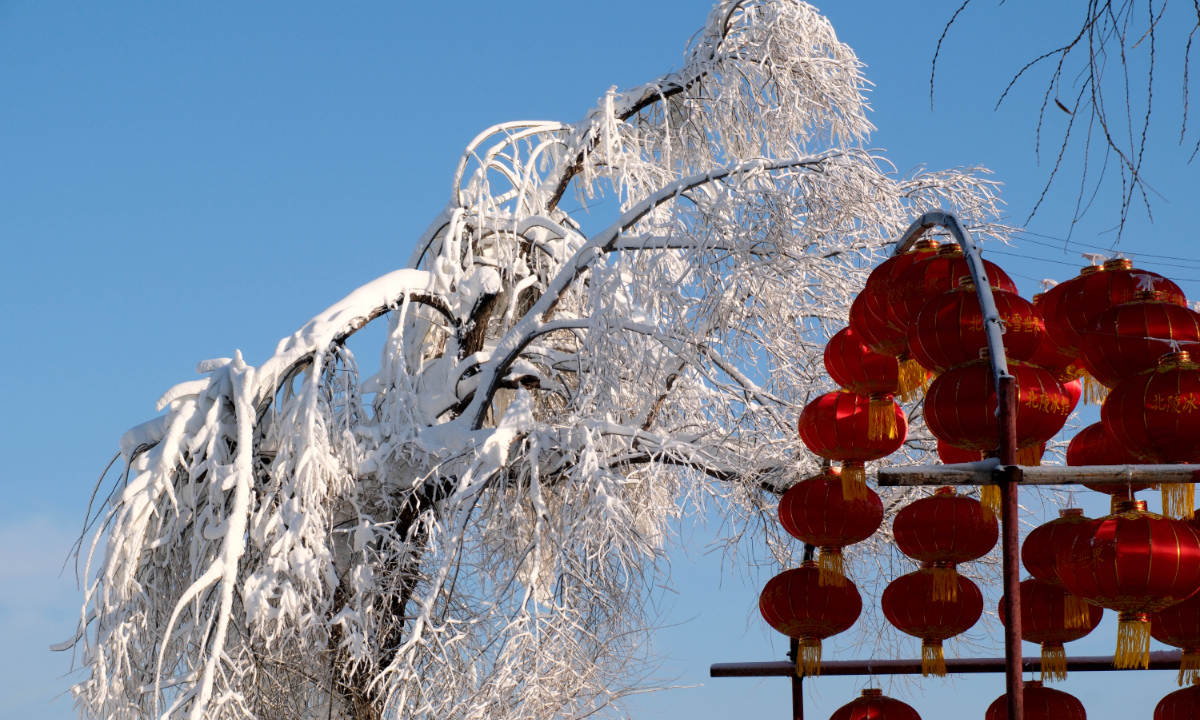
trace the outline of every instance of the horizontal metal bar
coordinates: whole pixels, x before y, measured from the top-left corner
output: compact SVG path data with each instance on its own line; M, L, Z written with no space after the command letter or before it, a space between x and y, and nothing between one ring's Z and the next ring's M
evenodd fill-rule
M901 660L839 661L822 662L820 676L842 676L921 674L921 661L917 659ZM786 661L769 662L717 663L710 666L710 677L791 677L795 671L794 663ZM1005 669L1005 658L979 658L945 659L947 670L951 674L1003 673ZM1084 656L1067 659L1068 672L1119 671L1113 664L1113 656ZM1178 670L1181 657L1181 650L1150 652L1149 670ZM1036 672L1041 670L1041 657L1022 657L1022 664L1024 672Z
M979 462L928 466L891 467L879 470L878 485L885 486L959 485L969 486L997 485L1008 476L1014 476L1022 485L1056 485L1093 484L1104 485L1145 484L1170 484L1200 482L1200 466L1172 464L1137 465L1067 466L1001 466L996 458Z

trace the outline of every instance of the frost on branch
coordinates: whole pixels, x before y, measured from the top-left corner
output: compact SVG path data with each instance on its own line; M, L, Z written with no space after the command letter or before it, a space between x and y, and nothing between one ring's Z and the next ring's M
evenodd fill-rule
M104 718L577 717L617 707L621 698L650 684L647 648L653 587L662 583L670 520L708 506L730 519L731 541L764 536L780 561L790 552L766 522L778 492L817 466L797 440L793 421L809 396L827 389L820 353L870 269L914 214L951 207L982 236L1002 237L992 183L967 170L893 177L882 159L868 152L862 65L810 5L779 0L718 4L677 72L627 92L608 91L584 121L508 123L482 132L463 153L447 205L424 233L409 264L350 294L280 343L274 355L256 369L239 357L200 363L203 378L172 387L159 402L166 415L129 431L120 445L127 473L102 508L94 537L82 550L86 595L76 639L85 674L74 690L85 715ZM568 191L584 202L605 192L617 196L622 214L612 226L589 237L558 205ZM378 374L361 379L345 338L376 318L388 325ZM907 454L925 453L919 421Z

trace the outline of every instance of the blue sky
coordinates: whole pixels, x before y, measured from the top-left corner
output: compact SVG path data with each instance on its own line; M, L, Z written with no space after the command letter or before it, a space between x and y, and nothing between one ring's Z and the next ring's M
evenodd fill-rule
M683 1L384 3L37 3L19 0L0 4L0 332L9 339L0 361L7 412L0 416L0 543L0 718L73 718L70 700L49 701L68 686L66 657L45 650L71 633L78 595L69 574L57 573L84 513L91 486L125 429L152 416L160 392L192 375L196 361L242 350L251 364L266 359L280 338L358 285L405 264L415 238L444 203L462 145L489 124L516 119L578 120L609 87L642 83L679 65L686 40L703 24L709 3ZM998 112L991 109L1013 73L1070 29L1074 3L990 2L966 10L942 49L934 110L929 102L929 65L941 27L960 3L941 0L846 0L818 4L867 66L878 146L901 170L981 164L994 171L1015 224L1024 223L1049 170L1033 151L1042 80L1022 82ZM635 718L785 717L787 682L707 679L710 662L778 658L784 645L755 618L757 583L703 551L712 534L700 528L672 563L677 592L667 599L672 626L658 636L666 673L693 687L641 699ZM1154 222L1135 211L1120 246L1200 300L1200 250L1194 246L1198 172L1179 145L1181 26L1165 27L1147 176L1157 191ZM1028 296L1040 278L1067 279L1082 259L1051 238L1065 237L1075 194L1066 182L1054 190L1010 255L994 255ZM1169 673L1075 676L1066 684L1097 716L1149 714L1157 698L1173 687ZM997 675L928 684L910 700L928 720L979 715L1002 689ZM1116 214L1113 192L1101 192L1096 210L1075 229L1075 240L1108 247ZM825 679L809 699L809 713L822 718L855 694L852 680ZM1105 626L1073 652L1109 653L1114 632ZM1055 140L1067 116L1052 109L1046 127ZM1102 514L1102 504L1088 499L1089 515ZM599 206L593 224L614 208Z

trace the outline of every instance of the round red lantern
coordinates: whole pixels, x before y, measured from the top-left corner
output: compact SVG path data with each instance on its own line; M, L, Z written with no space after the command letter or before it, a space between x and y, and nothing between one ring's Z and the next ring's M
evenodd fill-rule
M974 583L961 575L957 576L957 587L952 599L930 600L935 582L933 569L923 568L916 572L904 575L891 582L883 592L881 604L886 619L899 630L922 640L922 675L946 676L943 641L971 629L981 616L983 611L982 595Z
M954 464L981 461L984 457L984 453L976 450L965 450L957 448L938 439L937 444L937 453L942 463L947 464Z
M941 372L953 366L977 360L988 346L982 309L972 279L968 276L960 279L957 287L933 298L923 305L908 327L908 341L911 354L926 369ZM993 296L997 310L1005 326L1003 338L1006 359L1028 361L1035 356L1044 336L1044 325L1041 315L1030 302L1013 293L994 288Z
M1139 290L1161 290L1168 301L1186 307L1186 299L1177 285L1156 273L1135 269L1129 259L1117 258L1105 262L1102 268L1084 268L1079 276L1056 286L1046 293L1042 303L1042 308L1047 333L1065 354L1080 359L1083 338L1100 315L1111 307L1132 301ZM1107 389L1084 372L1084 401L1089 403L1102 401Z
M888 308L890 320L898 327L902 327L906 330L926 302L943 293L952 289L960 278L972 274L959 246L954 243L940 246L935 254L918 260L897 276L891 288ZM994 263L984 260L984 266L990 285L1015 294L1017 289L1010 277Z
M1069 444L1066 453L1066 462L1068 466L1109 465L1136 465L1142 463L1106 432L1102 423L1094 423L1079 431ZM1130 483L1123 485L1099 484L1084 483L1086 488L1112 496L1112 503L1134 499L1133 493L1146 489L1150 485Z
M958 587L956 565L974 560L986 555L995 545L998 538L998 526L995 517L987 514L979 501L956 493L954 487L941 487L933 495L913 501L898 512L893 522L893 534L897 547L902 553L927 565L932 582L929 598L933 600L953 600Z
M870 429L871 401L868 397L846 391L838 391L825 394L809 402L801 413L798 423L799 436L811 451L826 459L842 462L843 494L850 499L862 499L866 497L865 462L887 456L901 447L907 435L907 422L902 409L893 401L891 405L897 432L894 437L871 437Z
M860 342L859 337L850 326L835 334L826 346L824 353L824 361L826 369L832 379L845 390L870 397L871 409L868 429L871 439L893 438L897 432L893 407L893 396L899 392L899 362L896 358L872 352Z
M1163 356L1157 368L1122 381L1112 392L1101 409L1101 420L1106 431L1134 456L1147 463L1200 463L1200 366L1191 361L1190 353L1184 351ZM1194 485L1190 483L1163 484L1163 506L1165 514L1181 518L1191 518L1194 506Z
M850 313L850 324L866 346L874 352L896 358L899 362L899 387L897 392L905 402L912 400L917 390L925 385L929 376L909 354L905 327L895 323L890 314L890 292L896 277L916 261L933 255L938 247L938 243L930 238L917 241L908 252L888 258L873 270L864 287L852 305Z
M1153 720L1194 720L1200 716L1200 686L1195 685L1168 694L1158 703L1154 711Z
M906 328L892 321L889 313L891 291L897 277L910 267L914 262L935 255L940 243L931 239L922 239L917 241L909 251L886 259L871 272L859 296L864 304L859 322L866 321L868 325L858 326L852 320L856 332L864 338L866 345L875 352L898 357L907 351Z
M1057 574L1057 554L1060 548L1070 543L1077 529L1092 520L1085 517L1080 508L1067 508L1059 511L1059 518L1040 525L1029 533L1021 547L1021 560L1027 571L1035 578L1055 587L1062 588L1062 583ZM1064 603L1063 623L1065 628L1077 628L1086 626L1093 607L1078 597L1068 593Z
M829 720L921 720L920 715L910 706L902 701L884 696L879 688L864 688L861 697L843 706L833 713Z
M869 538L879 527L883 518L883 507L879 496L868 488L865 499L848 499L843 495L841 475L832 468L820 475L806 479L792 486L782 497L778 509L778 515L782 525L789 534L820 549L819 564L821 584L842 584L846 583L842 548Z
M1056 572L1065 590L1093 604L1119 612L1118 644L1114 662L1118 668L1147 667L1150 635L1149 614L1183 601L1200 587L1200 535L1186 523L1146 512L1145 501L1122 502L1117 513L1080 525L1069 542L1057 551Z
M1024 720L1087 720L1086 712L1081 702L1070 694L1051 688L1044 687L1040 681L1026 681L1023 685L1023 710ZM985 720L1008 720L1007 693L996 699L988 708L985 714Z
M991 366L986 358L951 368L934 380L927 393L924 408L926 422L932 434L940 440L959 448L994 453L999 446L999 430L996 414L998 403ZM1061 429L1067 418L1070 400L1064 388L1048 371L1029 364L1013 361L1008 363L1009 373L1016 377L1018 389L1017 430L1018 448L1030 451L1018 456L1018 464L1036 465L1040 459L1039 445L1049 440Z
M1192 684L1200 682L1200 592L1180 603L1151 614L1150 619L1152 637L1161 643L1182 649L1181 663L1178 678L1179 685Z
M1065 620L1068 599L1073 597L1060 588L1034 577L1020 583L1021 595L1021 631L1023 640L1041 644L1042 680L1065 680L1067 676L1067 663L1064 644L1086 637L1103 619L1103 609L1095 606L1086 606L1088 610L1081 625L1077 627L1067 627ZM1006 623L1004 604L1002 600L999 604L998 615L1002 624Z
M1093 378L1110 389L1115 387L1120 381L1144 371L1155 369L1160 358L1183 342L1187 348L1200 341L1200 315L1190 309L1167 301L1164 293L1157 291L1140 291L1133 301L1112 307L1100 314L1083 337L1080 348L1082 363Z
M843 585L824 585L820 583L820 572L815 561L806 561L798 568L784 571L769 581L760 596L760 612L769 625L777 631L800 641L800 652L796 660L796 675L819 675L821 658L821 641L849 629L856 621L862 610L861 598L854 584L847 580Z

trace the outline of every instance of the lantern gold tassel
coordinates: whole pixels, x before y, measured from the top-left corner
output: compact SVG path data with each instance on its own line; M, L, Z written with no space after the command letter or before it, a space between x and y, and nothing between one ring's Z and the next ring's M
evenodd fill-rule
M1048 642L1042 644L1041 655L1041 675L1043 682L1050 681L1059 681L1067 679L1067 662L1065 650L1062 643L1052 643Z
M819 574L818 579L819 586L829 586L844 587L846 583L844 564L844 556L840 547L821 547L818 559Z
M1042 445L1039 444L1018 450L1016 460L1017 465L1033 467L1040 467L1043 453L1043 449Z
M1002 499L1001 494L1000 487L995 485L986 485L981 487L980 494L980 499L985 515L992 518L996 518L1001 516Z
M861 462L845 462L841 469L842 491L845 500L864 500L868 497L865 468Z
M931 590L929 599L933 601L950 602L957 600L958 594L958 576L954 563L935 563L931 569L932 577Z
M872 398L869 403L868 432L869 439L875 441L886 438L891 439L895 438L897 434L896 416L892 396L888 395L880 399Z
M1190 520L1194 514L1195 493L1193 483L1162 483L1161 487L1163 514L1176 519Z
M1184 648L1181 658L1180 668L1178 678L1178 682L1179 686L1200 684L1200 649L1192 648Z
M1064 626L1069 629L1087 628L1090 623L1090 605L1080 597L1071 594L1067 594L1064 603Z
M1081 378L1083 389L1082 399L1084 404L1095 405L1102 405L1109 393L1109 389L1092 376L1088 372L1084 371Z
M822 647L820 639L812 638L803 638L800 642L800 646L797 654L795 671L798 677L812 677L819 676L822 656Z
M910 358L900 362L898 373L898 392L902 402L911 402L923 395L930 382L929 373L914 359Z
M941 641L933 640L925 640L922 645L922 674L925 678L931 675L939 677L945 677L947 673L943 647Z
M1116 652L1114 658L1114 666L1118 669L1148 669L1149 663L1149 650L1151 635L1151 628L1148 615L1143 613L1123 612L1119 614L1119 621Z

